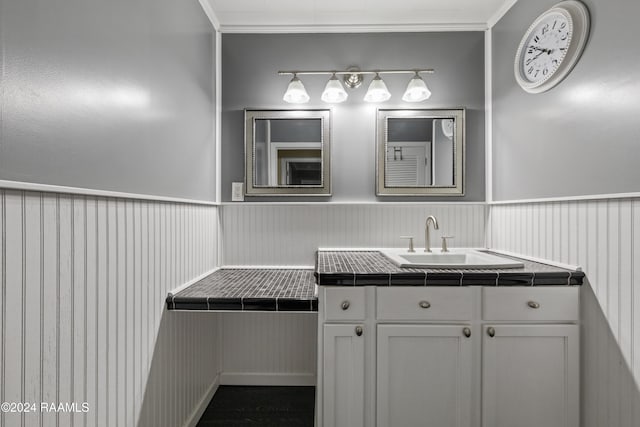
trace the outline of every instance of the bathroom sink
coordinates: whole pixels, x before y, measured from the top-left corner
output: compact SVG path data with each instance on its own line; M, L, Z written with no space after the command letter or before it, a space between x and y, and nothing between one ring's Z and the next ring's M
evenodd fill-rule
M452 248L447 252L441 252L440 249L435 249L430 253L421 252L418 248L415 252L411 253L404 249L395 249L381 250L380 252L399 267L430 268L473 269L493 269L516 268L524 267L522 263L511 259L498 256L474 249L468 248Z

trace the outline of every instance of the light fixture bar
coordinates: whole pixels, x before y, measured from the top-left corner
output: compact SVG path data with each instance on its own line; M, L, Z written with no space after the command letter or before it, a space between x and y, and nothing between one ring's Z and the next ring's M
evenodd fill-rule
M319 70L297 71L290 71L286 70L282 71L278 71L278 75L342 75L365 74L409 74L422 73L433 74L436 70L429 68L422 69L400 69L378 70L342 70L344 71L336 70Z
M303 85L298 76L307 75L330 75L331 77L326 85L321 98L324 102L333 103L344 102L349 96L336 76L341 76L345 86L350 89L358 88L363 83L364 75L375 75L363 99L367 102L386 102L391 96L380 74L409 74L413 75L402 98L406 102L420 102L430 98L431 92L419 73L432 74L436 71L431 68L397 69L384 69L362 70L354 66L344 70L284 70L278 71L278 75L292 75L293 77L283 99L290 103L304 103L309 101L309 97Z

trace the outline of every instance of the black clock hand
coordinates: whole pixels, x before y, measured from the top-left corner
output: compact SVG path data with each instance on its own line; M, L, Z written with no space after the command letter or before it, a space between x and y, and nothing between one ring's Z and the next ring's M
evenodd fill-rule
M541 51L541 53L545 53L550 54L554 51L552 49L542 48L535 46L529 46L529 48L536 50Z
M530 59L532 60L530 61L534 61L535 60L545 52L541 52L539 53L534 57Z

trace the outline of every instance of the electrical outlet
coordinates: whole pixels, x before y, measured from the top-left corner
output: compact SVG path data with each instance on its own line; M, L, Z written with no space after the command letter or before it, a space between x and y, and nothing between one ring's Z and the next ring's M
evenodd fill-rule
M242 182L233 182L232 185L232 201L244 201L243 184Z

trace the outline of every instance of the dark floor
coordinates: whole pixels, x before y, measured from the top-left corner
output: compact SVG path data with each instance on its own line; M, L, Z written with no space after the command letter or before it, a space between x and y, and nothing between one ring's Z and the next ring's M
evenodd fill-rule
M223 426L227 427L244 426L288 427L314 427L315 387L287 387L265 386L220 386L208 406L196 427Z

